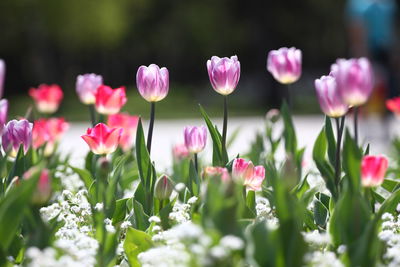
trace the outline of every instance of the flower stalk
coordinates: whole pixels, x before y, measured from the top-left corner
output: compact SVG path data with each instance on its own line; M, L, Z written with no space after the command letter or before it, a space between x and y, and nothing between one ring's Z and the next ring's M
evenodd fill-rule
M149 156L151 153L152 138L154 125L155 113L155 102L151 102L150 120L149 128L148 132L147 143L147 149L149 153Z

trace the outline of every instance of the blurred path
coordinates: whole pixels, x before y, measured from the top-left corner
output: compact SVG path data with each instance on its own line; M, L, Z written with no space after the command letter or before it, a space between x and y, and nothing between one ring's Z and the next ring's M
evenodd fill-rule
M162 171L171 166L172 159L171 150L173 145L177 143L183 143L183 128L188 125L205 125L204 121L199 119L183 119L181 120L156 120L155 124L152 148L152 158L155 162L158 171ZM234 158L238 153L242 154L248 151L257 131L262 131L264 126L264 119L261 117L248 117L244 118L230 118L228 125L228 135L233 133L235 129L240 128L240 131L235 141L229 149L230 156ZM391 120L389 125L385 126L382 121L375 118L371 118L367 120L362 120L360 125L361 139L364 143L371 142L371 153L383 153L387 150L389 137L396 131L391 130L397 121ZM317 136L322 127L324 120L324 116L295 116L294 119L299 146L307 146L306 155L306 159L311 156L312 147ZM89 123L72 123L70 129L66 134L60 145L62 152L72 152L72 163L76 165L83 163L83 159L88 150L86 143L79 137L86 132L87 127L89 127ZM206 151L201 153L200 157L205 157L204 160L210 162L212 148L210 135L208 139ZM217 124L220 129L222 128L222 119L212 118L213 122ZM352 119L347 119L347 124L352 134ZM145 134L147 133L147 123L144 124ZM278 125L277 132L281 130L283 125ZM279 155L283 156L282 151Z

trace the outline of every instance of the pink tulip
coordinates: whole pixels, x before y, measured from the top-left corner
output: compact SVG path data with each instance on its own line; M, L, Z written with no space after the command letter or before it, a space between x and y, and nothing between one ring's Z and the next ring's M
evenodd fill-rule
M184 128L184 135L185 145L189 152L192 153L198 153L204 150L205 146L206 146L207 136L207 129L203 126L198 127L194 126L188 126Z
M145 66L140 66L137 72L136 78L136 82L138 90L140 94L143 98L149 102L156 102L160 101L166 97L168 93L169 89L169 73L167 68L163 67L160 69L158 65L152 64L147 67Z
M2 144L3 148L6 152L10 152L10 156L15 157L18 151L20 146L22 145L25 153L27 152L31 145L32 141L32 130L33 124L26 120L24 119L18 121L16 120L12 120L7 123L3 130L2 139Z
M39 112L44 113L50 114L56 112L63 98L63 91L58 85L54 84L52 85L42 84L37 88L32 88L29 90L29 94L34 100L37 108Z
M179 161L189 157L190 154L185 144L177 144L173 146L172 153L174 159Z
M52 193L51 181L50 176L50 171L46 168L41 170L37 187L32 196L32 203L35 204L41 205L46 203L50 198ZM29 179L38 171L38 167L33 167L26 171L23 176L23 179Z
M110 128L106 125L102 123L98 123L95 127L87 129L87 134L81 136L88 145L91 150L94 154L103 155L113 153L117 149L122 133L123 129L119 128Z
M375 187L380 185L383 183L385 174L388 167L388 162L387 158L381 155L377 156L374 156L368 155L363 157L361 165L361 181L363 186L366 187Z
M4 60L0 59L0 98L2 98L4 90L4 85L6 70L6 68Z
M96 99L95 103L95 107L98 113L105 115L112 115L118 113L122 107L127 101L127 99L125 91L125 87L117 88L113 90L110 86L101 85L97 90L95 95Z
M232 168L232 178L236 181L242 183L246 186L247 190L257 191L261 190L262 183L265 178L265 170L263 166L254 166L251 161L247 161L241 158L238 158L234 160Z
M237 56L233 56L230 58L225 57L220 59L218 56L214 56L209 60L207 62L207 68L209 77L211 84L215 91L222 95L228 95L232 93L236 88L240 78L240 63L238 60Z
M87 105L92 104L94 104L96 100L96 92L99 86L103 85L103 79L101 75L97 75L93 73L91 74L78 75L76 82L76 90L81 101L83 103Z
M7 99L4 99L0 100L0 133L1 133L7 121L8 111L9 104Z
M212 178L220 178L223 182L227 182L231 180L229 173L227 169L222 167L205 167L202 175L203 179Z
M371 65L367 58L360 58L358 59L338 59L335 64L331 65L331 75L335 77L337 82L338 89L343 100L347 104L351 107L355 106L356 107L366 103L372 91L373 87L373 73Z
M345 103L343 101L338 90L336 81L333 76L322 76L320 79L316 79L314 84L316 89L317 95L321 109L326 115L330 117L337 118L342 116L346 114L348 110L348 105Z
M53 153L56 143L61 139L63 135L68 129L69 125L64 118L57 118L43 119L36 120L34 123L32 134L33 143L33 147L36 149L40 147L46 143L45 151L45 155L49 155Z
M398 116L400 116L400 97L394 97L394 98L386 100L386 106L388 110L389 110Z
M289 48L284 47L277 50L273 50L269 52L267 62L267 69L273 76L277 81L283 84L290 84L296 82L300 78L302 70L302 51L293 47Z
M120 147L125 151L127 151L132 148L134 144L139 117L137 116L132 116L128 114L123 113L119 113L117 114L111 115L108 117L108 121L107 123L109 127L114 128L122 128L123 130L119 143Z

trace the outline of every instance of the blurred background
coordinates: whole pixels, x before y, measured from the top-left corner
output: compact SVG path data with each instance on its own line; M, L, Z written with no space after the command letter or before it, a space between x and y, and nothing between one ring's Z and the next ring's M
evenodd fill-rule
M293 98L294 109L297 114L319 112L319 106L315 97L313 83L314 79L329 73L329 67L338 57L367 56L374 62L377 83L375 92L366 110L384 115L384 99L397 95L400 68L399 21L399 0L282 0L278 1L206 0L56 0L0 0L0 57L6 61L7 71L5 86L5 97L10 99L10 115L22 115L32 102L27 95L29 88L44 83L57 83L64 89L65 99L57 115L76 121L88 119L87 108L79 102L75 92L75 80L77 75L92 72L103 75L105 83L113 87L127 86L129 99L125 109L134 114L147 116L149 107L137 92L135 82L136 71L139 66L154 63L169 68L171 84L169 97L158 104L157 116L165 118L199 117L197 103L204 105L211 115L222 115L222 97L214 92L208 81L206 62L212 55L225 56L238 55L242 68L241 78L237 90L230 97L231 116L260 116L273 107L279 107L285 88L278 84L266 70L266 59L268 51L284 46L295 46L303 51L303 74L301 79L290 88Z

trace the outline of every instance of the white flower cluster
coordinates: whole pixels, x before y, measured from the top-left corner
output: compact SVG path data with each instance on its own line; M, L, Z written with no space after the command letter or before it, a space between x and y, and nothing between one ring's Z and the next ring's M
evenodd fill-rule
M315 251L306 254L304 259L306 263L306 266L319 267L344 267L344 264L339 260L334 252L328 251Z
M396 266L400 266L400 215L394 216L389 213L385 213L382 217L383 222L381 231L378 235L379 239L385 243L387 247L385 252L384 257L388 262L388 266L392 267Z
M187 203L182 203L178 201L176 201L173 207L172 211L169 215L169 219L175 223L180 224L185 222L190 221L190 210L192 205L196 203L198 199L195 196L188 199Z
M267 224L270 228L275 228L279 225L279 221L278 220L275 216L268 200L269 199L267 199L263 197L257 196L256 203L256 209L257 219L260 220L265 220Z
M55 247L63 251L61 256L56 253L55 249L51 248L47 248L41 251L36 248L29 248L27 252L27 257L30 262L29 266L41 267L50 266L94 266L96 262L96 258L97 249L99 244L93 237L93 229L91 223L91 208L86 198L86 190L79 191L75 194L65 189L58 198L58 202L51 205L40 210L41 214L45 221L55 219L63 225L55 234L56 239L55 243Z
M321 233L317 230L313 230L315 231L307 232L302 232L304 239L308 244L315 248L320 248L322 249L329 245L330 241L331 241L330 236L329 234L325 232L321 232Z

